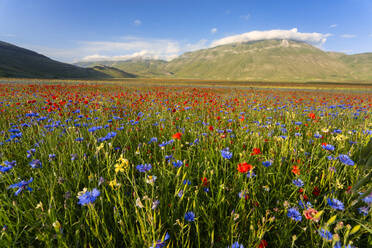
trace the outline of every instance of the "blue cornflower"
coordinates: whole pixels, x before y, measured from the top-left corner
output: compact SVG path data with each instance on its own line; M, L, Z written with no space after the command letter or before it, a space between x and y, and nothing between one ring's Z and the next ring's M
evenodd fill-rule
M252 178L256 176L256 175L253 171L249 171L247 174L247 178Z
M362 207L358 208L358 211L359 213L365 215L363 216L367 216L369 211L369 208L365 206L366 207Z
M183 195L183 190L180 190L177 195L178 195L178 196L180 199Z
M95 188L90 192L88 191L86 192L82 195L78 197L79 201L78 200L78 204L82 205L86 205L94 202L99 195L100 195L100 191Z
M27 151L27 158L29 158L37 151L33 148Z
M334 156L330 155L326 157L328 158L326 159L331 160L335 160L336 158Z
M287 216L293 220L297 221L301 221L302 220L302 216L301 215L298 211L297 209L292 207L293 208L288 209L288 211Z
M323 228L322 227L320 231L319 229L319 235L323 238L329 241L331 241L333 237L332 233L328 231Z
M28 186L33 180L32 176L29 181L23 181L22 179L22 181L9 186L8 189L14 188L18 188L18 189L15 193L16 196L22 192L24 190L33 191L31 190L33 189Z
M334 198L332 199L328 198L327 201L328 205L337 210L344 210L344 204L340 201L339 200Z
M362 201L368 204L372 203L372 192L371 194L362 199Z
M238 241L237 241L233 243L231 247L232 248L244 248L244 246L243 245L238 243ZM229 246L228 248L230 248Z
M177 168L181 167L183 164L183 162L179 160L175 161L173 161L172 164Z
M268 167L272 165L272 161L265 161L261 163L263 164L262 165L266 167Z
M7 159L5 162L4 160L4 165L8 166L12 166L12 167L17 165L17 161L14 160L9 162Z
M183 184L186 185L191 185L191 181L187 179L184 179Z
M189 222L193 222L195 219L195 214L191 211L190 211L186 213L184 219L185 217L185 220Z
M90 132L94 132L98 130L102 129L102 126L98 126L90 128L87 130Z
M233 154L231 154L233 153L229 151L229 148L224 148L226 149L221 150L221 154L223 158L227 159L231 159Z
M292 181L295 186L299 187L303 187L304 185L303 181L300 179L296 179Z
M12 133L18 133L21 131L18 129L9 129L8 131Z
M150 248L161 248L165 246L166 246L166 241L169 240L170 236L167 232L165 236L163 239L155 241L157 242L153 244Z
M32 160L29 164L33 169L37 168L41 168L42 167L42 163L39 159L36 159Z
M345 245L342 246L340 241L337 241L335 245L334 244L333 248L355 248L355 246L349 245L351 244Z
M322 148L329 151L334 151L335 147L333 145L327 144L322 144Z
M342 154L341 153L338 157L338 158L340 161L340 162L350 166L353 166L355 164L353 160L351 160L351 159L348 155Z
M298 202L299 206L303 209L305 208L304 204L300 199ZM312 208L312 204L309 202L306 203L306 208Z
M8 161L4 161L3 164L4 162L4 166L1 166L0 164L0 172L4 173L10 170L16 165L16 161L14 160L10 162Z
M71 154L71 161L73 161L77 159L78 158L77 154Z
M83 137L79 137L75 139L75 141L80 142L84 140L84 138Z
M55 154L49 154L48 156L50 161L51 160L53 159L57 156Z
M146 172L150 170L151 170L152 167L151 164L139 164L141 165L137 165L136 168L139 172Z
M152 137L148 143L149 144L155 142L157 142L159 140L155 137L153 137L153 139Z

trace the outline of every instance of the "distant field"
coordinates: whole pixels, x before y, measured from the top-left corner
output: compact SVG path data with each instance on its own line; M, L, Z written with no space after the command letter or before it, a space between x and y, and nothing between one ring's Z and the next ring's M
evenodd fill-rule
M53 79L30 79L8 78L0 78L0 83L44 83L52 84L59 83L72 83L95 84L117 84L131 86L131 85L136 86L177 86L208 87L255 88L301 89L314 90L365 90L369 91L372 90L372 82L279 82L257 81L237 81L215 80L176 79L162 78L147 79L145 78L133 78L101 80L102 79L97 80Z

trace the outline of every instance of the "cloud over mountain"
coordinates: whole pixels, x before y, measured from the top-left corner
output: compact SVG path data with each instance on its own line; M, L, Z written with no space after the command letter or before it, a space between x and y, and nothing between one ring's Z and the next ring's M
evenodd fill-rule
M306 42L313 45L321 45L325 43L330 34L325 34L313 32L314 33L304 33L298 32L298 28L294 28L289 30L277 30L257 31L253 31L241 34L229 36L223 38L212 42L211 47L233 43L237 43L253 41L264 40L279 39L283 39L299 41Z

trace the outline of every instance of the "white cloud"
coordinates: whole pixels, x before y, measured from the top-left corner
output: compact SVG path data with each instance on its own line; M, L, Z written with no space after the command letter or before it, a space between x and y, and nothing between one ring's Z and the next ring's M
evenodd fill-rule
M107 41L88 41L80 42L81 46L80 50L85 54L88 54L83 57L84 61L103 60L125 60L137 57L147 58L162 59L168 60L176 55L178 55L181 50L180 45L178 41L163 39L148 39L136 37L130 36L132 37L124 37L122 41L115 42Z
M140 26L142 23L142 21L138 19L134 20L133 24L136 26Z
M325 43L327 38L331 34L313 33L304 33L298 32L297 28L294 28L290 30L279 30L257 31L253 31L241 34L230 36L217 40L213 41L211 45L213 47L233 43L237 43L253 41L275 39L286 39L300 41L315 45L321 45Z
M339 25L337 24L333 24L328 27L330 28L335 28Z
M141 51L130 54L125 55L113 56L105 56L97 54L86 56L81 59L81 61L87 62L88 61L108 61L106 60L113 61L118 61L127 60L135 58L144 58L155 59L159 59L159 56L150 52L146 50L141 50Z
M247 15L241 15L240 18L247 21L248 20L250 19L251 15L249 14L245 14Z
M218 29L216 28L212 28L210 32L213 34L217 33Z
M346 38L354 38L357 36L353 34L344 34L339 37Z

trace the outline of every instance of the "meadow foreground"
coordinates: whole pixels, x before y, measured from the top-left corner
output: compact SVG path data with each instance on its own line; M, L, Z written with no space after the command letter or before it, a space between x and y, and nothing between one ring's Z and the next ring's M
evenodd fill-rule
M122 86L118 84L0 84L0 247L244 247L359 247L372 246L370 209L372 194L359 198L366 188L355 192L350 189L369 171L360 162L364 156L363 149L372 138L372 95L367 93L312 91L237 90L217 88Z

